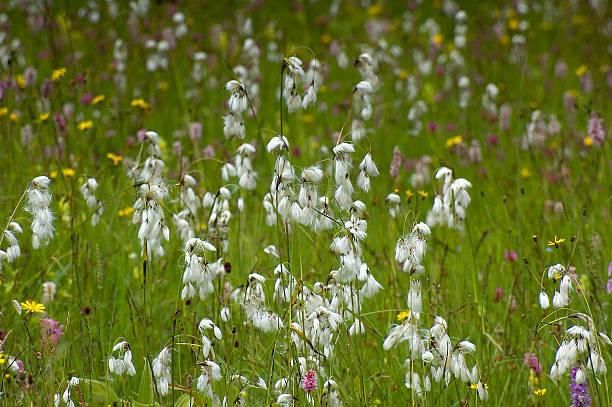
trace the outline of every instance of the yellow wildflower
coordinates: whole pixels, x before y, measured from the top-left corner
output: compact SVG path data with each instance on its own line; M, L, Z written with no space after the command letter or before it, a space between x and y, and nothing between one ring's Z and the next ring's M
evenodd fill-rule
M65 177L73 177L75 174L75 170L71 168L64 168L66 169L62 169L62 175Z
M593 145L593 141L592 141L591 137L587 137L589 136L585 137L583 141L585 146L587 146L589 147Z
M421 190L419 190L418 193L423 199L427 198L429 194L428 192Z
M442 35L438 33L433 36L432 40L436 45L440 45L441 44L443 40L443 36Z
M135 99L131 101L130 105L133 107L137 107L143 110L148 110L150 109L150 105L142 99Z
M508 45L510 43L510 39L509 35L505 34L504 34L500 36L499 40L502 45Z
M4 364L6 362L6 358L4 354L1 351L0 354L0 364Z
M107 156L107 158L111 160L115 166L120 162L123 160L123 156L114 154L115 153L108 153Z
M456 145L462 142L463 140L462 136L460 135L458 135L458 136L447 139L445 143L446 147L451 147Z
M1 108L0 109L0 117L4 116L8 114L8 108L4 107L3 107Z
M81 131L85 131L85 130L93 128L93 122L90 120L86 121L83 121L78 124L77 128Z
M134 211L134 208L132 207L127 207L118 211L118 215L122 217L130 216Z
M49 118L50 114L48 112L40 114L39 118L40 122L44 122L45 121Z
M25 79L23 75L18 75L16 79L17 84L20 89L24 89L25 87Z
M512 30L517 30L519 25L519 20L515 18L511 19L510 19L508 23L508 27Z
M530 170L526 168L522 168L520 171L520 174L521 178L526 179L530 177L531 175Z
M585 73L586 75L587 70L588 70L587 66L583 64L583 65L580 66L575 72L577 76L582 77Z
M92 101L92 104L97 104L101 102L105 99L105 96L101 94L96 96L95 96Z
M562 238L559 238L555 235L554 239L552 241L548 241L548 246L555 246L557 249L559 246L559 244L565 242L566 239Z
M57 177L58 173L56 170L54 170L50 172L49 176L51 179L55 179Z
M332 39L331 35L330 35L326 33L322 35L321 34L320 40L323 44L327 44L331 43Z
M407 190L405 191L406 199L408 201L415 195L411 190Z
M66 68L57 68L59 69L55 69L52 74L52 81L56 82L60 80L65 74L67 72Z
M301 121L304 123L310 123L314 122L314 116L311 114L304 114L303 116L302 114Z
M19 116L17 114L13 113L12 112L9 116L10 120L13 121L17 121L19 120Z
M380 4L376 4L371 6L370 6L367 11L370 16L375 16L379 14L382 10L382 6Z
M410 317L411 313L410 311L403 311L397 314L397 320L400 321L404 320Z
M44 312L45 308L46 307L42 304L29 300L24 301L26 302L21 302L20 304L23 310L24 310L30 313L40 313Z
M546 388L540 388L542 389L538 389L534 390L534 394L538 396L544 396L546 394L547 390Z

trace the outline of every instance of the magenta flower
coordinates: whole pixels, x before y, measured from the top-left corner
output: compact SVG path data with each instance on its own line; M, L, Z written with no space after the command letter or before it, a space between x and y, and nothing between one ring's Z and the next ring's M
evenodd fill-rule
M65 335L62 331L63 325L60 324L60 322L49 318L43 318L40 322L41 332L41 336L48 339L56 345L57 345L58 341L60 335Z
M505 249L504 254L505 259L511 262L516 262L518 258L518 255L516 251L512 250L506 250Z
M532 353L525 353L524 356L524 362L535 374L539 376L541 374L542 370L542 366L539 361L536 355Z
M315 389L317 388L317 384L316 373L312 370L308 370L302 382L302 388L305 390L309 393Z
M594 111L591 118L588 123L588 134L592 141L594 145L600 147L604 144L605 131L603 127L603 119L599 118Z

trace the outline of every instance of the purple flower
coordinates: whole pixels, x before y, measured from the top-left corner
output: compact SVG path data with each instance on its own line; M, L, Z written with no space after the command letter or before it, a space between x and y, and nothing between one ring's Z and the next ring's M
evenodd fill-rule
M309 393L315 389L317 388L317 384L316 373L312 370L308 370L302 382L302 388L305 390Z
M518 258L518 255L516 251L512 250L506 250L505 249L504 254L505 259L511 262L516 262Z
M82 95L81 100L81 104L84 105L89 105L93 100L93 95L90 93L86 93Z
M579 368L577 363L571 370L570 378L571 380L570 385L570 395L572 402L571 407L590 407L591 403L591 399L589 393L588 387L586 382L579 384L576 383L576 375Z
M191 140L196 141L200 139L202 135L202 126L200 122L194 122L189 124L189 136Z
M58 341L60 335L65 335L62 331L63 325L60 324L60 322L49 318L43 318L40 322L41 332L41 336L48 339L56 345L57 345Z
M542 370L542 366L539 361L536 355L532 353L525 353L524 356L524 363L538 376L541 374Z
M594 111L591 118L588 123L588 134L592 141L594 145L600 147L604 144L605 131L603 127L603 119L599 118Z

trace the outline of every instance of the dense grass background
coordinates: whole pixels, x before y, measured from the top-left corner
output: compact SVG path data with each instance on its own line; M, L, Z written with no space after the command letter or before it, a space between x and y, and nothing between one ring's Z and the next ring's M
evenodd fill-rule
M326 279L339 260L328 248L334 232L317 233L298 227L288 236L266 225L261 202L271 179L273 158L266 156L264 144L280 130L279 87L281 62L267 60L267 43L275 41L281 54L325 62L326 74L316 107L290 115L283 104L283 132L292 143L291 162L298 170L319 161L324 169L332 163L319 147L334 147L338 131L347 134L350 128L350 99L360 74L351 66L341 70L330 52L330 41L339 41L352 62L366 47L399 46L404 53L378 65L382 86L373 99L375 113L366 140L356 145L355 161L370 151L382 175L372 180L372 192L353 196L367 204L368 236L364 243L364 259L385 290L363 304L362 317L370 326L365 335L350 337L342 332L333 357L322 361L325 371L337 381L344 405L477 405L476 391L454 380L448 388L435 384L426 399L418 400L404 385L405 344L384 352L381 344L399 312L405 310L410 278L394 263L393 250L397 239L409 232L414 222L423 221L440 186L435 180L421 188L430 195L404 200L411 172L403 167L395 180L388 175L394 145L409 159L432 156L431 173L444 164L473 184L465 231L433 227L424 264L422 328L429 328L436 314L445 317L453 343L466 338L477 345L476 359L492 405L570 405L568 377L556 383L547 377L561 336L550 333L570 327L569 310L547 313L538 306L541 276L547 266L558 263L574 266L583 284L582 296L575 295L570 309L590 314L599 330L609 334L610 294L606 293L607 266L612 257L610 226L611 166L609 141L601 147L584 145L589 117L594 109L608 128L610 121L610 11L599 13L583 2L534 3L528 15L519 16L510 2L471 2L461 5L469 17L463 74L472 78L470 105L460 110L455 74L452 88L434 102L435 95L442 90L446 74L420 75L411 55L415 48L429 54L430 38L417 29L430 17L440 25L441 54L452 49L454 20L441 11L442 2L341 2L338 16L330 16L328 2L222 2L182 2L154 4L146 17L129 23L129 7L120 4L118 18L109 18L106 2L96 1L101 17L96 24L71 1L42 2L39 12L13 1L0 5L5 46L17 37L22 44L3 58L2 81L14 80L32 65L39 72L35 85L5 89L0 105L8 110L0 119L1 147L0 214L7 221L17 206L14 219L23 226L22 257L3 268L0 329L5 331L1 351L22 360L27 374L8 373L2 380L0 405L47 405L72 376L99 381L81 385L84 402L94 406L115 402L106 385L122 400L145 401L150 377L145 366L166 344L176 343L173 382L188 389L200 373L196 365L197 320L210 316L222 329L224 338L214 346L225 377L213 387L231 403L244 391L245 405L268 405L277 399L273 392L229 382L231 373L274 383L280 377L298 374L289 364L286 339L243 325L240 306L232 304L232 320L222 323L216 295L187 304L181 300L182 244L169 218L180 209L177 187L182 169L197 178L199 196L222 187L220 166L232 156L239 141L224 139L222 128L228 94L223 87L234 76L229 68L241 64L242 21L252 19L252 37L260 47L261 93L256 118L245 116L246 140L259 143L254 163L260 179L256 191L241 191L246 209L239 213L233 201L229 252L222 255L233 271L224 278L237 288L252 271L268 276L269 305L282 316L285 308L272 302L274 260L262 252L271 243L291 262L293 274L308 286ZM140 144L133 139L141 128L160 133L171 197L163 204L172 233L163 258L149 258L145 285L138 228L118 212L134 204L135 190L122 165L139 155ZM56 236L48 246L35 251L30 244L29 217L19 200L33 177L54 173L52 209L56 215ZM56 299L45 308L46 316L62 322L64 331L53 355L41 351L38 314L16 314L10 301L41 300L42 281L56 282ZM169 53L168 69L148 73L144 40L174 25L170 16L175 9L186 14L189 33ZM534 109L556 114L562 130L539 148L521 149L520 141ZM407 114L414 101L395 88L408 74L418 77L419 98L428 104L420 136L409 137ZM498 105L509 103L513 111L507 132L481 114L480 99L488 82L499 86ZM132 379L109 374L107 358L118 337L130 341L137 373ZM514 19L527 20L525 64L509 63L511 45L493 35L494 24L500 24L510 39ZM89 225L91 213L78 190L88 174L97 178L104 211L98 226ZM123 91L113 84L113 42L122 37L128 50ZM445 143L459 134L467 144L478 139L482 149L482 162L472 163ZM523 353L535 352L545 369L538 387L548 389L544 396L534 395ZM207 52L205 79L199 85L190 78L193 51ZM608 374L601 384L588 381L594 405L609 405ZM68 103L75 105L66 134L61 135L52 117ZM383 200L396 189L402 198L402 216L391 219ZM53 85L48 99L41 96L42 82L61 66L67 73ZM594 87L585 93L576 70L586 64ZM571 120L563 101L565 91L576 94L575 119ZM378 41L369 37L364 27L374 21L386 26ZM202 138L194 142L187 135L188 123L202 122ZM154 396L154 403L171 406L187 389L164 397ZM106 96L100 104L81 104L84 93ZM325 177L319 192L334 195L333 177ZM556 61L567 62L566 78L553 75ZM173 142L180 141L188 167L173 152ZM150 104L148 112L129 105L138 97ZM203 213L197 236L206 238L207 211ZM210 144L216 149L214 159L203 159L203 149ZM414 18L414 28L403 30L404 12ZM105 156L117 153L127 158L116 166ZM32 140L22 143L23 126L31 126ZM300 405L306 405L303 389L293 388ZM91 119L94 128L81 132L79 122ZM547 246L557 236L566 239L558 248ZM517 261L505 259L505 250L517 251ZM491 134L498 135L499 145L486 142ZM74 177L63 176L65 168L75 169ZM557 212L546 201L563 203ZM315 400L322 398L322 379ZM198 406L211 402L198 396Z

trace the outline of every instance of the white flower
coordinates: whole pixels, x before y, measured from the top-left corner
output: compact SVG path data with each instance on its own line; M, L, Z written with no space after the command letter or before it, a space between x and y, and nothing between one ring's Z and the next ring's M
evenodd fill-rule
M543 291L541 291L539 295L539 303L542 309L546 309L548 308L550 304L548 295Z

